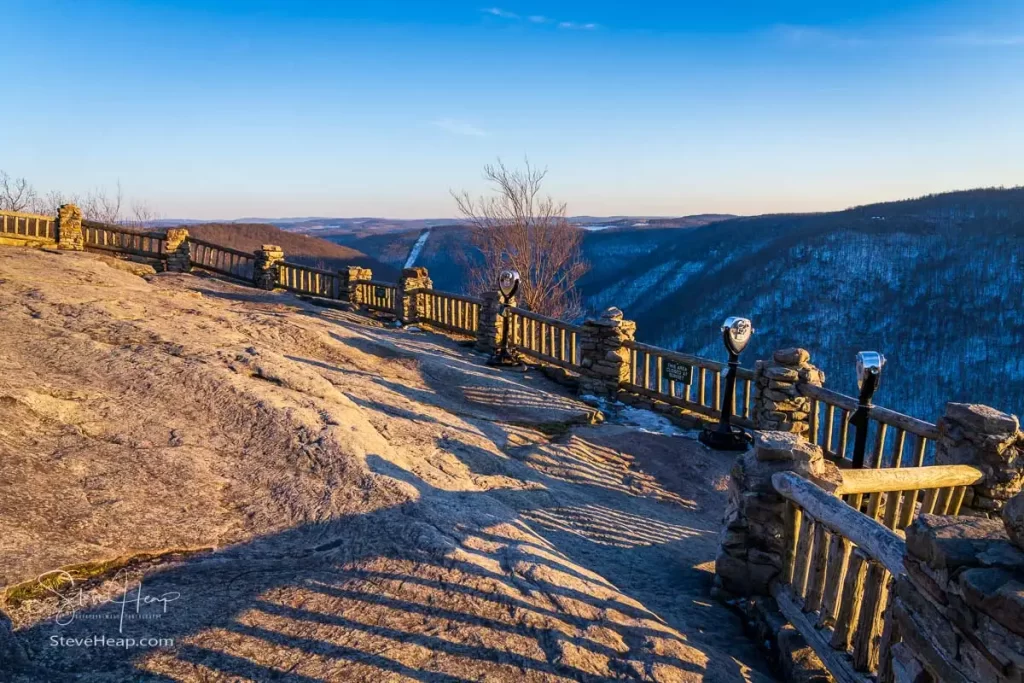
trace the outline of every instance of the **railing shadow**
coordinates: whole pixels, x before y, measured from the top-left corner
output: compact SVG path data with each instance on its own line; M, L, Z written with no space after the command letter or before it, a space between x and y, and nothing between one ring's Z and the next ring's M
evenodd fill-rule
M489 499L487 492L444 492L374 455L367 458L373 472L415 487L418 501L353 517L306 525L256 539L147 574L140 596L180 595L159 618L126 622L124 637L174 638L173 648L135 651L117 648L54 647L52 638L82 639L102 633L117 638L117 605L96 605L79 610L71 624L60 626L49 620L17 633L33 656L29 680L66 680L81 674L102 674L112 680L221 679L234 676L260 680L379 680L392 673L420 681L477 681L482 673L500 670L511 680L522 674L585 681L621 680L628 658L647 666L670 666L690 674L703 674L706 656L639 602L614 592L607 580L574 570L556 549L545 550L547 571L521 570L523 562L539 567L542 558L526 546L547 546L542 539L509 531L523 528L517 510ZM452 528L437 527L439 513L458 510ZM490 539L467 522L487 514ZM613 644L587 636L595 628L615 633ZM585 664L590 661L616 662L602 675ZM517 507L534 508L531 492L522 492ZM134 589L114 594L115 599L134 598ZM654 652L651 639L673 645ZM477 541L485 543L477 550L458 548Z

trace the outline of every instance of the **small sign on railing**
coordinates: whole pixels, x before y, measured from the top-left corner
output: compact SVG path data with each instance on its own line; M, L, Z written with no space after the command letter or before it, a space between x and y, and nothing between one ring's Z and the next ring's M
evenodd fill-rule
M375 298L382 299L386 297L387 292L385 287L381 286L375 286L374 294Z
M666 359L663 366L664 375L668 379L686 385L690 385L692 380L692 366L678 361Z

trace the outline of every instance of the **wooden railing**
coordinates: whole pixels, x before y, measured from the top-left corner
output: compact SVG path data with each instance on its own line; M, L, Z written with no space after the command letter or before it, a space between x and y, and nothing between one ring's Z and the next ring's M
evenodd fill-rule
M129 254L153 258L160 258L165 257L165 235L161 233L141 231L119 226L87 222L83 222L82 228L85 247L98 250Z
M906 544L896 533L792 472L780 472L771 477L774 489L788 501L786 520L786 548L782 574L771 588L780 610L812 647L835 678L842 683L866 683L873 674L881 681L888 680L888 671L879 671L879 662L889 663L888 649L892 635L892 615L888 608L890 579L905 574L902 561Z
M395 311L397 288L396 284L373 280L365 280L356 282L356 291L358 299L364 305L372 309L391 312Z
M890 530L901 531L911 524L918 514L958 515L968 487L979 482L985 477L979 468L967 465L943 465L905 468L867 469L847 469L841 471L842 483L835 493L856 510L860 510Z
M420 321L432 326L472 336L476 334L479 327L479 318L482 301L476 298L428 289L418 291L417 296L417 310Z
M683 353L668 350L636 342L626 342L624 346L630 350L630 378L625 388L632 392L660 400L715 418L721 415L721 402L727 364ZM746 427L752 427L754 371L744 368L738 368L735 394L732 402L733 422ZM688 374L690 381L672 378L685 378Z
M279 265L279 284L287 290L316 296L336 299L340 297L340 277L338 273L328 270L283 261Z
M582 328L557 319L545 316L516 307L510 307L510 338L517 351L523 354L564 368L573 369L578 367L580 360L579 338L582 332Z
M188 239L189 243L191 263L192 267L210 271L248 282L252 282L254 277L255 258L254 254L204 241L190 236Z
M938 429L934 424L874 405L869 412L869 440L870 451L866 454L864 466L876 468L910 466L919 467L933 458L934 441L938 436ZM813 385L798 384L799 392L811 400L809 415L810 430L807 436L810 441L821 446L828 457L842 465L852 461L853 442L849 419L857 407L857 399Z
M56 230L56 222L54 217L34 214L9 211L0 211L0 236L18 238L55 241L57 237Z

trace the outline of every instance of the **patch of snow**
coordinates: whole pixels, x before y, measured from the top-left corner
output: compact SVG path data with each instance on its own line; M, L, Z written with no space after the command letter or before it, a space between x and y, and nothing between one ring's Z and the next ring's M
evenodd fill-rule
M426 228L421 234L412 248L405 263L404 268L412 268L419 256L430 234L430 229Z

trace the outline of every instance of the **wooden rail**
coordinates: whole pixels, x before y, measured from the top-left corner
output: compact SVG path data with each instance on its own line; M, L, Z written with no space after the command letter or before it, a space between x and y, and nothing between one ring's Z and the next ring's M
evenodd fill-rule
M341 281L338 273L328 270L283 261L278 266L279 284L287 290L310 295L336 299L340 299L340 287Z
M841 471L843 481L835 493L843 497L849 505L892 530L901 531L911 524L919 514L958 515L968 487L984 479L984 474L980 469L967 465L944 465L906 468L862 469L846 469Z
M474 336L479 328L479 318L482 301L477 298L429 289L417 291L417 309L419 320L431 326L462 334Z
M190 259L192 267L214 272L251 283L254 277L255 255L244 251L222 246L189 236Z
M356 293L359 301L368 308L383 311L394 312L397 292L397 284L373 280L356 281Z
M0 211L0 236L11 238L20 238L28 240L37 240L56 241L56 222L54 217L27 213L8 211Z
M128 254L152 258L165 258L165 235L161 233L141 231L114 225L94 223L87 221L82 226L85 247L97 250Z
M873 449L866 455L865 466L880 467L921 466L932 457L935 441L938 437L938 428L934 424L874 405L869 411L869 444L873 444ZM857 399L820 387L808 384L797 384L798 389L802 395L810 399L809 421L811 428L807 436L811 442L820 445L829 457L838 462L852 462L853 440L850 433L849 419L857 407ZM913 448L906 448L908 433L914 440Z
M510 334L512 343L518 352L551 364L569 369L578 369L581 357L579 343L582 328L563 321L545 316L517 307L511 307Z
M623 345L630 350L630 378L625 387L629 391L667 402L714 418L720 417L725 375L727 364L684 353L672 351L636 342L627 342ZM744 368L738 368L735 394L732 401L733 423L752 428L754 371ZM673 380L666 371L670 363L675 367L686 366L690 368L691 382L685 383Z
M904 575L903 560L906 544L896 533L792 472L780 472L771 477L775 490L788 500L785 537L786 547L782 574L771 589L781 611L813 648L835 678L843 683L865 683L880 673L879 662L888 662L893 616L888 608L891 578Z

